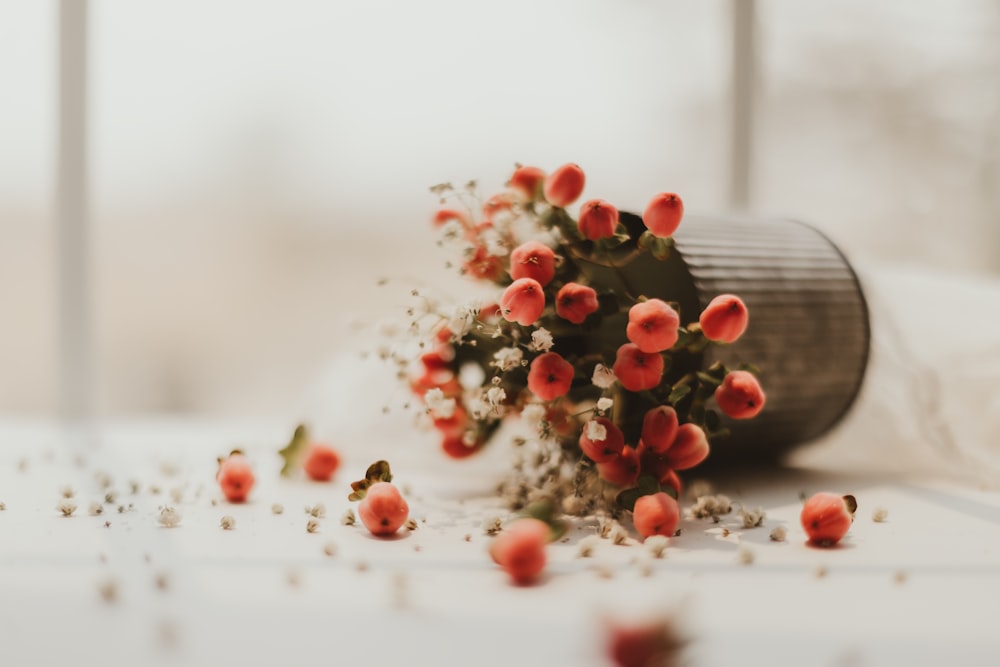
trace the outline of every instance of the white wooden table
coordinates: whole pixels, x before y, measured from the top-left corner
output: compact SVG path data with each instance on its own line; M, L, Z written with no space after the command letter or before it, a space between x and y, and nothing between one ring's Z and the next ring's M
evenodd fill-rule
M594 522L581 522L567 542L551 545L547 578L535 587L512 587L487 557L482 519L504 510L488 495L490 470L506 463L500 450L468 465L441 462L428 439L401 432L341 446L346 460L333 485L281 479L276 453L291 426L152 421L104 426L95 446L73 441L46 424L3 423L0 429L0 597L0 665L340 665L363 659L381 664L497 665L602 665L605 620L673 612L691 641L685 656L693 665L993 665L1000 659L996 620L1000 615L1000 494L918 481L839 476L803 469L717 482L718 490L768 513L764 527L744 531L734 516L717 524L687 519L662 560L645 559L643 546L600 542L592 559L578 558L578 541L596 530ZM380 456L389 456L420 526L395 540L374 540L362 527L341 525L348 483ZM861 506L843 547L825 550L808 547L798 524L799 493L826 489L855 494ZM227 505L214 484L215 456L238 444L254 459L259 483L247 505ZM99 473L110 475L117 498L98 517L87 514L90 501L104 501ZM305 507L321 501L328 508L317 533L307 534ZM78 510L67 519L56 508L64 486L73 487ZM158 506L176 506L183 519L175 529L158 525ZM787 542L772 542L767 535L778 524L788 527ZM875 523L870 514L877 505L889 510L888 522ZM234 531L220 529L223 514L237 519ZM753 564L740 564L740 548L753 552ZM284 514L272 513L274 502L284 504Z

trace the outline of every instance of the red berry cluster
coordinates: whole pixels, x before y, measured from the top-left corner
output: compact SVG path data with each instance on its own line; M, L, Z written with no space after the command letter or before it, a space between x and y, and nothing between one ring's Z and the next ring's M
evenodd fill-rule
M576 218L566 209L582 198L587 181L583 169L568 163L548 174L538 167L518 166L504 190L482 202L475 198L473 183L462 191L445 184L432 189L446 205L432 217L445 238L461 246L463 274L497 286L496 300L455 314L441 313L422 352L410 386L423 401L447 454L458 459L479 451L507 415L542 414L540 433L590 461L604 481L628 489L646 478L644 495L679 492L677 472L697 466L709 455L709 439L726 431L718 412L731 419L753 418L765 407L765 394L751 370L715 366L702 370L691 367L709 344L735 344L747 328L750 314L742 299L732 294L717 295L695 318L674 303L629 292L606 282L588 268L597 265L618 271L619 263L646 253L667 260L685 209L680 195L666 191L652 197L640 217L626 215L604 198L590 198L581 203ZM468 388L459 381L459 370L469 363L479 366L486 376L481 386ZM658 532L670 527L670 518L652 521Z

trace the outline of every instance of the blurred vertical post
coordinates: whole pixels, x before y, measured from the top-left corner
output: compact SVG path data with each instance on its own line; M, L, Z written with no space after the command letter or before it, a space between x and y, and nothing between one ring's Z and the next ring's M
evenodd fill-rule
M56 213L57 217L58 325L58 392L60 416L68 423L85 424L92 418L92 352L88 218L87 137L87 37L88 0L60 0L58 6L58 163Z
M740 211L746 210L750 203L750 172L753 148L753 123L756 56L755 51L755 0L732 0L733 36L732 42L731 135L729 199L731 208Z

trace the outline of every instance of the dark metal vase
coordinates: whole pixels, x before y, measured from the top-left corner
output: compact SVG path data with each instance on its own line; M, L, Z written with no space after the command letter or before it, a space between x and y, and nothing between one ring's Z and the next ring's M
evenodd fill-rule
M601 284L679 303L684 324L693 321L710 300L721 293L740 295L750 310L750 324L742 338L730 346L711 346L695 363L705 369L719 359L732 368L746 361L760 368L759 378L768 398L765 409L753 420L724 420L732 435L714 440L709 464L759 463L774 460L794 447L826 433L844 416L859 392L868 362L870 331L867 306L857 276L839 249L819 231L797 221L687 216L674 237L675 249L665 262L643 253L611 271L606 267L588 266L585 272L600 273ZM622 213L622 221L630 228L643 224L637 216Z

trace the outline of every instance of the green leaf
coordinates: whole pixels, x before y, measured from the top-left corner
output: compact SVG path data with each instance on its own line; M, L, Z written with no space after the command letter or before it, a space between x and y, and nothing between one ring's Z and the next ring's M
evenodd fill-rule
M683 385L674 386L667 400L672 405L676 406L676 404L685 398L691 391L690 385L682 384Z
M284 462L279 475L286 477L290 476L298 467L309 441L308 429L304 424L300 424L296 428L290 441L285 447L278 452Z
M645 250L651 248L656 238L649 230L645 230L640 236L637 242L637 245L640 250Z
M651 246L651 254L658 260L663 261L669 258L670 254L671 254L672 242L667 242L670 240L656 237Z
M704 423L707 433L714 433L718 431L722 425L721 419L718 412L714 410L706 410L704 417Z
M373 483L381 481L388 482L392 482L392 476L389 463L385 460L379 460L369 466L366 472L365 477L369 482Z
M704 383L711 386L717 386L721 384L722 380L706 372L698 371L696 374L699 379Z
M647 475L641 475L638 480L636 487L621 491L616 497L616 503L621 507L630 511L634 509L635 503L641 496L652 495L661 491L660 485L654 477ZM673 490L668 488L668 492Z
M378 460L369 466L366 471L365 478L351 483L352 493L348 495L348 500L353 501L362 500L366 495L367 489L378 482L391 482L392 476L389 463L384 460Z

